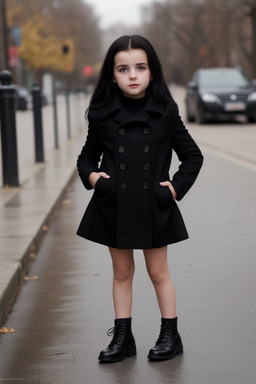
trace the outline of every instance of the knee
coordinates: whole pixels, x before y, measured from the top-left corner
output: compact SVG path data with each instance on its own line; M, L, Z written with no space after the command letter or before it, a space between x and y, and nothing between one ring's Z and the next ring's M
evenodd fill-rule
M123 266L114 270L114 279L120 282L123 282L128 281L133 279L134 273L134 265L130 265L132 266Z
M152 269L148 268L148 274L154 286L155 285L159 285L164 282L167 277L166 272L160 269Z

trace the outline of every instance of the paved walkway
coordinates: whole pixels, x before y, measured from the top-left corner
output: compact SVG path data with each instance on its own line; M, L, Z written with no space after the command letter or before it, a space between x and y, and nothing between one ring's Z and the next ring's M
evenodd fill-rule
M16 307L6 324L20 329L14 334L14 344L5 337L1 343L6 353L1 362L5 378L29 378L27 382L49 384L57 382L65 383L134 383L225 384L254 384L256 375L254 362L256 341L255 324L255 171L256 142L255 137L256 125L239 124L210 125L199 127L194 124L188 126L205 153L206 161L200 180L187 201L181 202L192 240L169 248L173 255L171 266L177 290L180 319L180 327L185 343L185 355L171 362L156 364L147 364L146 354L158 332L159 322L156 304L141 255L137 257L135 282L134 327L139 354L136 359L128 359L119 365L103 367L96 365L99 348L104 347L108 340L105 336L106 329L112 325L107 322L112 317L111 294L107 289L111 275L110 263L103 263L108 254L105 248L76 237L74 231L89 197L77 178L70 191L68 187L76 174L75 162L84 140L84 133L69 141L62 149L54 154L45 167L31 177L20 189L0 190L0 319L2 323L6 311L15 293L23 281L26 268L37 253L29 275L40 274L37 287L27 283L23 288ZM61 204L66 208L58 216L40 251L40 242L50 225L55 212ZM34 317L28 325L20 316L34 308ZM183 97L183 92L177 87L176 94L178 99ZM96 292L91 288L100 274ZM21 298L27 297L25 311L22 307ZM15 342L21 348L14 354ZM47 330L50 320L55 328ZM38 306L34 303L40 295ZM26 354L22 352L26 342ZM52 259L53 250L57 256ZM150 318L150 325L144 322ZM28 333L22 334L23 328Z
M46 233L48 224L55 210L59 205L71 180L76 173L75 165L77 156L84 140L85 133L80 131L72 140L63 144L62 149L53 153L46 164L36 165L27 169L26 177L30 169L30 179L20 188L0 189L0 311L0 325L3 320L12 298L22 282L26 268L39 246L42 236ZM194 124L187 124L188 129L199 144L201 148L229 159L256 171L256 125L252 124L228 123L217 125L198 126ZM184 118L184 89L180 87L173 87L173 93L180 107L180 113ZM49 111L47 112L46 118L49 122Z
M31 167L32 172L28 181L19 188L1 188L0 191L0 324L1 324L10 305L14 296L18 290L23 281L25 272L30 262L33 258L39 247L42 238L47 231L48 226L55 212L62 203L67 188L76 173L75 167L78 153L79 153L83 144L85 137L85 132L80 132L76 137L62 145L61 150L54 151L46 164L38 166L39 171L35 173L35 168Z
M76 174L75 167L77 157L85 137L86 123L84 119L84 113L89 101L89 96L82 94L70 94L70 128L72 140L67 141L67 130L66 103L64 98L59 96L57 100L57 112L59 149L55 151L54 134L54 122L53 105L50 104L42 108L42 116L45 163L35 163L34 144L34 130L32 110L22 111L16 111L17 145L20 188L0 188L0 324L1 324L10 305L24 278L24 274L29 264L39 247L41 239L47 231L47 227L59 205L72 178ZM2 159L0 146L0 183L2 186Z
M256 348L255 316L256 312L255 289L256 274L255 197L256 172L250 169L205 150L205 163L197 183L186 198L179 203L190 234L189 240L168 247L169 264L176 288L179 325L184 345L184 354L172 360L158 363L147 362L147 354L159 334L160 317L153 288L146 273L144 258L141 251L135 251L136 270L133 293L133 329L137 345L138 355L117 364L103 365L97 362L99 351L107 345L110 339L105 333L113 324L113 308L111 295L112 271L110 258L106 247L85 240L76 236L75 231L91 195L83 186L79 179L75 178L65 198L66 202L55 217L28 273L30 280L26 281L5 323L6 327L14 328L17 332L0 336L0 381L6 384L11 382L31 384L145 384L255 384L256 370L255 362Z

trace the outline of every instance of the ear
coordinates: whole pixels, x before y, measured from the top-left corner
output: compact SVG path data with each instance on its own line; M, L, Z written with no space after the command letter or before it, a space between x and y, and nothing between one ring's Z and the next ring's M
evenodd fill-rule
M113 82L116 83L116 80L114 76L113 77Z

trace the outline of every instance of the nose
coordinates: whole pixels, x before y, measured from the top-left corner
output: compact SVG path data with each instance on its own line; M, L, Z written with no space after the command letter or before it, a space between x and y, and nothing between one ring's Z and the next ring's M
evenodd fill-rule
M136 72L136 70L135 69L131 69L130 72L130 78L133 79L137 77Z

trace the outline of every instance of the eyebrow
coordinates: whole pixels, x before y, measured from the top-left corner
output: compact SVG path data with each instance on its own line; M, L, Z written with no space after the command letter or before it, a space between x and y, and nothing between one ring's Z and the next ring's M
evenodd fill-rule
M117 66L115 67L117 68L124 67L128 67L128 64L121 64ZM140 62L142 63L136 63L137 67L139 65L144 65L148 66L149 65L145 62Z

